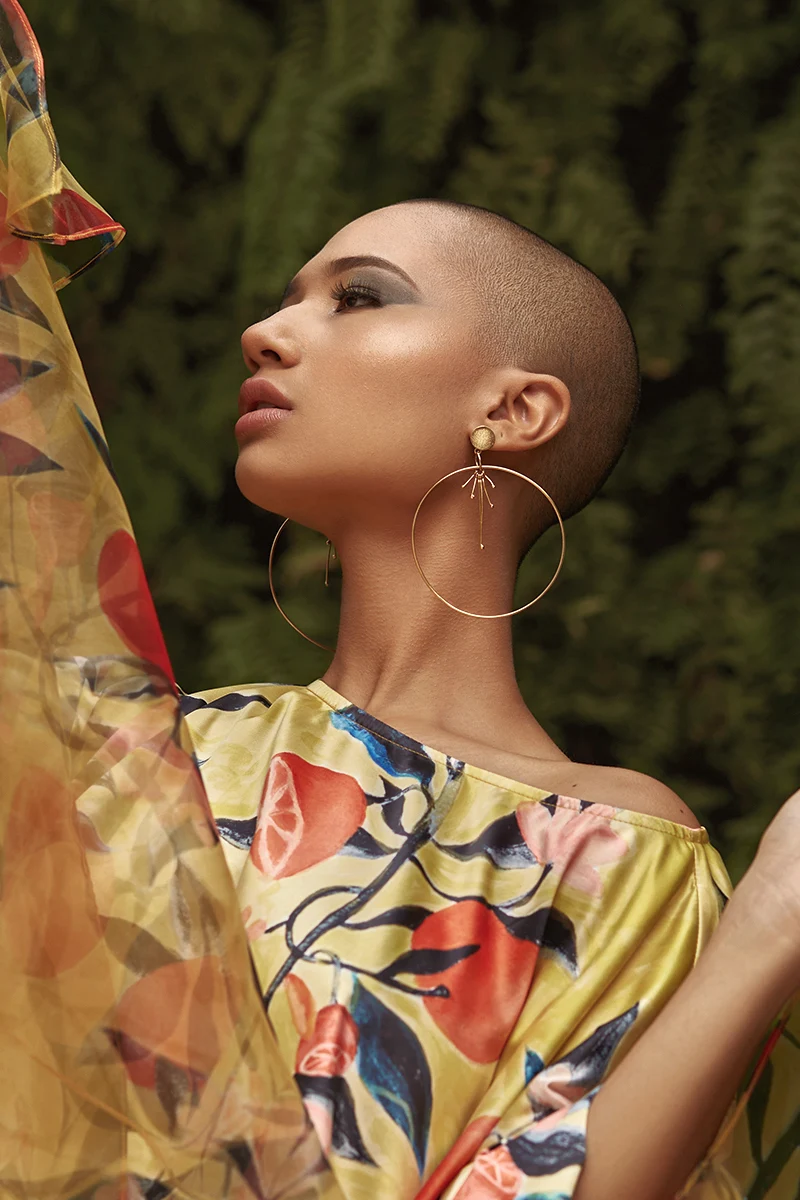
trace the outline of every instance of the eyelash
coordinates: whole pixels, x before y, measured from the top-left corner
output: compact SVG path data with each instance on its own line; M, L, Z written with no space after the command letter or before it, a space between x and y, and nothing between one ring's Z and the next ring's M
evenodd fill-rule
M331 297L339 303L351 296L356 296L368 299L376 302L380 302L380 297L377 291L369 285L353 282L346 284L338 282L331 292Z
M331 291L331 297L340 304L345 299L351 296L357 296L380 303L381 298L377 290L367 284L356 282L343 284L340 280ZM279 312L278 306L266 309L259 320L265 320Z

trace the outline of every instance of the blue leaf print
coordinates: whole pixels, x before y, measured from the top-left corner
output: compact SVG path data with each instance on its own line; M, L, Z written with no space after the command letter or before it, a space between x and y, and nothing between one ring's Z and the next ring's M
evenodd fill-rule
M39 308L23 289L13 276L8 276L0 281L0 306L1 310L31 321L52 332L51 327L47 319Z
M535 1193L528 1193L519 1200L570 1200L569 1196L562 1192L557 1193L553 1192L539 1192Z
M557 961L573 976L577 976L579 969L574 925L567 915L552 907L541 940L542 951Z
M552 906L545 906L524 917L517 917L498 907L494 908L495 913L512 935L540 946L545 954L555 958L573 977L578 975L578 964L576 942L574 925L568 916Z
M525 1065L525 1083L526 1085L544 1068L544 1060L534 1051L526 1048Z
M129 1176L139 1190L140 1195L147 1198L147 1200L164 1200L174 1194L172 1186L151 1178L147 1178L137 1175Z
M102 435L76 403L75 407L82 423L110 474L116 483L117 478L113 468L108 447Z
M584 1162L586 1150L584 1130L575 1127L558 1125L547 1130L538 1130L534 1125L521 1134L508 1140L507 1148L515 1164L526 1174L532 1177L555 1173L570 1165L580 1165Z
M338 854L349 855L362 858L379 858L393 853L392 849L378 842L373 835L363 828L359 828L341 848Z
M392 729L354 706L331 712L331 721L335 728L344 730L362 743L375 763L383 770L394 776L410 776L419 780L422 785L427 787L432 780L435 764L421 744Z
M387 980L402 974L422 975L431 974L438 974L477 952L481 948L477 943L444 950L430 949L418 949L405 952L378 973L377 978ZM446 988L440 989L445 997L449 994Z
M470 842L459 845L438 843L441 849L450 856L465 861L481 856L488 858L494 865L502 869L528 868L537 863L536 859L525 842L520 829L516 814L513 813L498 819L485 828L479 837Z
M12 135L18 129L41 116L47 105L40 83L41 78L34 63L30 62L23 67L15 65L16 82L11 76L8 83L9 94L15 99L19 107L15 113L15 119L11 129Z
M409 1026L356 980L353 991L350 1010L359 1031L357 1068L366 1088L395 1124L399 1126L408 1138L414 1153L420 1174L424 1172L432 1104L432 1093L430 1069L420 1042Z
M408 785L404 788L399 788L383 775L380 780L383 788L383 796L367 795L367 803L380 805L383 819L391 831L401 836L407 835L402 823L405 798L410 786L412 789L414 785Z
M259 694L246 694L230 691L210 702L190 694L183 693L180 698L182 715L186 716L201 708L208 708L230 712L240 711L252 703L259 703L267 708L271 708L271 702L265 697Z
M570 1065L573 1069L573 1081L583 1086L591 1087L597 1084L604 1075L613 1054L622 1038L635 1021L639 1006L638 1002L617 1017L598 1026L592 1034L559 1061Z
M257 816L247 819L237 819L222 817L218 817L215 822L217 830L223 839L241 849L249 849L252 843L257 824Z
M563 1077L563 1066L569 1067L569 1085L587 1089L595 1088L604 1076L614 1053L623 1037L635 1021L639 1007L638 1002L619 1016L598 1026L587 1038L566 1055L535 1073L526 1083L532 1084L527 1096L536 1117L552 1111L549 1102L545 1103L541 1089L546 1086L552 1071Z
M295 1078L304 1099L313 1098L327 1110L332 1120L332 1130L331 1149L342 1157L373 1166L377 1165L364 1144L357 1122L352 1096L346 1080L340 1076L327 1077L296 1074Z
M384 911L374 917L360 922L352 921L347 922L347 929L366 929L395 924L415 931L430 914L432 910L419 905L402 905Z

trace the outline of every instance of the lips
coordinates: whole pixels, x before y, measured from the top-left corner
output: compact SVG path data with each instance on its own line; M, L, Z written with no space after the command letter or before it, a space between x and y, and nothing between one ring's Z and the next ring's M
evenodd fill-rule
M290 411L292 405L276 386L263 377L253 376L243 382L239 395L239 414L243 416L261 407L279 408Z

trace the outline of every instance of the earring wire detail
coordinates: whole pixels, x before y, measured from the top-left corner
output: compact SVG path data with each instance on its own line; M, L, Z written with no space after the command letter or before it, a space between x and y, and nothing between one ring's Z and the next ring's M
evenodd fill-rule
M416 567L424 583L437 598L455 612L480 619L496 619L513 616L533 606L552 588L557 579L564 561L566 544L564 525L559 509L550 495L542 486L522 473L507 467L493 465L485 466L482 461L482 452L492 448L495 441L494 433L486 426L478 426L469 437L474 450L475 462L472 466L457 469L444 475L429 488L418 503L411 525L411 548ZM495 483L485 472L498 472L517 477L537 490L552 506L561 534L561 552L555 571L549 582L534 599L519 607L502 613L484 614L463 609L451 603L435 589L427 577L419 561L416 546L416 527L421 508L433 491L447 480L458 475L468 474L462 485L462 490L471 484L470 499L478 498L479 547L484 550L484 528L485 506L494 507L487 487L495 488ZM270 591L277 610L286 622L301 636L312 644L333 654L333 649L304 633L285 612L276 595L273 576L274 555L278 540L289 521L288 517L280 525L271 545L268 563L268 576ZM324 584L328 587L331 561L337 557L331 540L327 539L327 552Z
M281 524L273 540L270 551L268 563L268 578L270 590L273 600L280 614L291 627L306 640L318 647L334 654L333 648L316 640L303 632L288 616L283 609L277 597L274 585L273 572L273 564L276 545L281 533L289 522L289 517ZM336 556L332 543L327 539L328 551L326 561L325 586L328 586L329 573L331 558Z
M564 561L566 544L564 525L559 509L550 495L542 486L522 473L507 467L491 465L486 466L482 463L481 452L492 448L495 441L494 434L488 427L479 426L472 432L470 439L475 455L475 465L457 469L444 475L429 488L417 505L411 528L411 541L412 553L416 567L423 581L431 592L452 610L461 614L482 619L497 619L512 616L524 611L536 604L552 587L557 579ZM484 501L493 506L486 487L487 482L494 488L494 482L486 476L486 471L499 472L517 477L536 489L551 505L557 520L561 536L561 550L559 560L554 573L547 585L534 599L519 607L502 613L482 614L463 609L451 603L434 588L420 564L416 546L416 526L421 508L433 491L448 479L467 473L468 477L462 485L462 490L472 482L470 499L478 498L479 524L479 547L483 550Z

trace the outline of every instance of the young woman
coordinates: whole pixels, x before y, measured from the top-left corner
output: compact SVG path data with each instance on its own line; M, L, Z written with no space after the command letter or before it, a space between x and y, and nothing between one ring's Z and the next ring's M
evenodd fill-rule
M38 245L99 236L108 249L123 233L62 168L46 110L39 50L16 0L1 0L6 149L0 314L3 522L0 730L3 739L2 1016L0 1171L4 1194L56 1197L335 1197L339 1200L666 1197L742 1195L754 1162L716 1137L755 1054L764 1062L800 982L800 794L784 805L735 893L703 827L667 787L632 772L571 763L526 709L514 678L509 615L518 560L545 528L583 507L600 486L622 449L639 394L634 345L625 318L597 278L531 233L486 211L419 200L370 213L337 232L290 284L278 310L245 331L237 480L250 500L317 529L334 543L343 568L342 619L331 668L311 685L253 684L184 696L174 682L98 420ZM755 1165L791 1135L789 1082L775 1053L762 1136L750 1141ZM771 1173L789 1196L791 1153L779 1149Z

